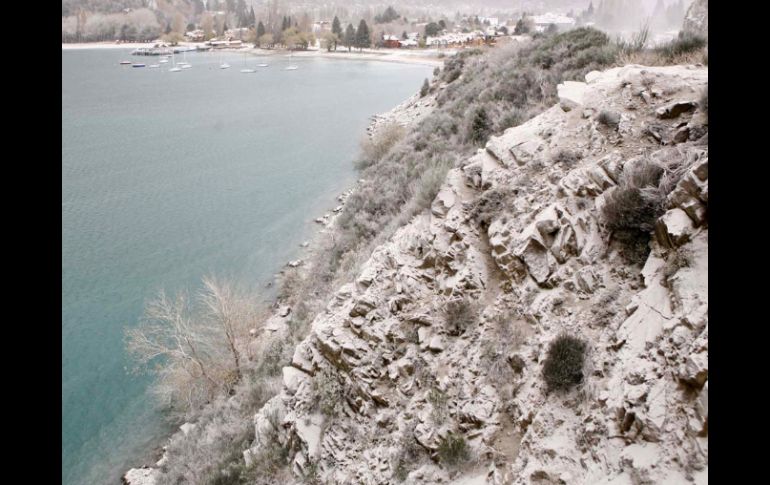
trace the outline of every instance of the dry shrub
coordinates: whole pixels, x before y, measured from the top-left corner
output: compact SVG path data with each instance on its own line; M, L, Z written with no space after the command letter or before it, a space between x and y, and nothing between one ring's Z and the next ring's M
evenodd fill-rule
M543 369L543 375L549 391L560 390L566 390L583 381L583 369L586 347L586 343L580 339L566 335L560 335L553 340L549 346Z
M604 224L612 233L614 239L620 242L625 250L623 254L632 262L644 262L649 251L647 247L650 235L654 228L655 222L664 212L665 193L659 189L658 184L664 171L660 165L645 159L632 164L626 164L619 185L608 192L601 216Z
M444 310L445 326L447 333L452 336L457 336L461 335L469 328L477 322L478 318L478 307L467 297L463 297L465 298L452 300L447 303Z
M394 123L381 126L372 136L363 140L361 144L361 153L359 158L355 165L357 169L362 170L379 162L391 149L395 145L403 138L406 132L403 127Z

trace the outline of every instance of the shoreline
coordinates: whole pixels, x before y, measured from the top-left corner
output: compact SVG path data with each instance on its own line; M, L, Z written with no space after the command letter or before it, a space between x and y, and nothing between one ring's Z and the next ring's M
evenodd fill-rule
M330 52L325 49L315 49L304 51L295 51L254 48L246 48L232 49L228 48L218 49L217 52L244 53L254 56L290 56L298 58L317 58L349 60L375 61L425 65L436 67L444 64L444 58L456 53L457 49L422 49L418 50L400 49L365 49L361 51L352 50L348 52L345 48ZM155 43L139 43L117 44L113 42L94 42L92 43L62 43L62 51L83 50L124 50L142 48L152 48ZM201 45L200 43L180 43L179 46L190 47Z
M324 209L318 216L311 215L304 223L315 227L310 229L309 237L300 244L295 254L297 259L282 262L275 273L257 286L266 286L272 290L277 289L288 272L292 270L303 273L313 270L312 261L316 253L324 250L324 238L334 237L336 228L335 223L347 202L349 196L360 187L362 179L357 177L353 183L344 188L334 199L338 203L337 207ZM186 432L187 426L194 425L194 422L184 422L181 426L173 427L170 433L158 442L153 444L137 465L122 472L121 478L123 483L129 485L151 485L155 483L156 470L166 461L166 448L175 435ZM372 115L364 133L370 137L383 124L398 122L408 124L418 121L421 116L416 117L409 111L422 103L419 93L414 93L389 110ZM270 299L271 315L276 315L281 309L281 301L274 294ZM281 51L269 51L273 55L280 55Z

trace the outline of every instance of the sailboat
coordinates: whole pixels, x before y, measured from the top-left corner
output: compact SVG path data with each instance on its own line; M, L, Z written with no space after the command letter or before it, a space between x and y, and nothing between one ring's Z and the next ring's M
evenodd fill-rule
M167 63L169 62L167 57L166 56L162 57L159 61L159 63L164 64L162 63Z
M244 68L239 71L242 73L255 73L256 71L255 69L251 69L246 67L246 55L247 55L244 51Z
M182 69L188 69L192 67L192 65L187 62L186 59L186 51L184 51L183 54L183 61L179 63L179 65L181 68Z
M290 65L286 67L285 70L294 70L298 69L298 66L294 65ZM293 53L292 53L288 56L291 58L293 57Z
M175 58L172 57L173 62L173 66L170 70L169 68L169 72L180 72L181 70L181 68L177 67L175 62Z
M222 61L220 64L219 68L222 69L227 69L231 67L230 65L222 60L222 56L220 54L220 61Z

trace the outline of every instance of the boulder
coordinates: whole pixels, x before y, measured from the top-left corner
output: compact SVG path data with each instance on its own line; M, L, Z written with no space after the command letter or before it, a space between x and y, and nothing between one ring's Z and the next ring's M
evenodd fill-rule
M153 468L145 467L141 468L133 468L127 471L122 478L123 485L155 485L157 480L157 470Z
M693 101L675 101L656 109L656 116L661 119L674 119L684 113L691 112L695 110L697 106L697 103Z
M708 378L708 356L706 351L692 354L686 358L685 362L681 367L679 377L685 382L699 388L704 386Z
M691 219L685 211L679 208L675 208L666 212L656 223L655 232L658 243L665 247L676 248L689 241L696 229Z
M580 109L583 105L583 98L587 87L587 83L572 81L565 81L565 82L557 86L557 91L561 108L565 111L570 111L574 109ZM589 79L587 75L585 79Z

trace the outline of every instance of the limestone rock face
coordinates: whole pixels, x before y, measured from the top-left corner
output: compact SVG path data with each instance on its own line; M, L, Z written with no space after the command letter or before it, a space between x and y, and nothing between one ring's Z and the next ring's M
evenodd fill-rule
M254 415L255 439L243 458L248 463L268 439L276 439L289 450L289 462L297 483L312 472L322 483L607 484L677 483L704 480L708 470L708 144L680 136L676 143L669 143L679 126L707 127L689 107L708 80L708 68L627 66L586 75L586 82L559 87L560 104L490 140L484 149L450 172L432 204L371 253L350 282L339 287L324 311L314 316L310 335L296 347L290 365L282 370L282 390ZM665 167L669 185L644 264L637 266L623 259L601 221L601 208L629 165L645 155ZM582 384L567 393L548 393L542 376L544 356L550 342L564 332L589 342ZM454 472L441 459L442 444L461 436L478 467ZM496 188L509 195L508 204L481 226L471 214L476 203ZM470 302L460 332L446 311L448 301ZM616 131L600 125L594 114L607 110L620 114ZM269 334L286 337L286 316L275 315ZM581 153L574 163L562 164L556 155L566 148ZM319 404L330 397L335 411L324 415ZM639 95L652 77L657 94ZM649 136L651 125L658 127L660 137Z
M686 12L682 28L683 31L688 33L697 35L708 38L708 0L694 0Z
M157 481L156 477L157 473L155 469L147 467L149 468L133 468L124 474L122 481L124 485L155 485Z

